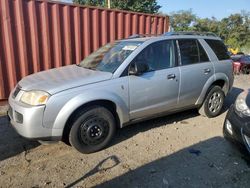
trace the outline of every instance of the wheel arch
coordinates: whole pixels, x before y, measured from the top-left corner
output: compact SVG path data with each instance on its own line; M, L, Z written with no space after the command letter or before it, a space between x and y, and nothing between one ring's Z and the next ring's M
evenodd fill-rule
M83 108L90 105L103 105L108 108L112 110L113 110L114 114L117 115L117 119L119 119L118 124L121 128L123 124L129 121L129 110L126 98L124 99L120 96L119 96L112 92L108 91L105 91L101 90L103 91L88 92L88 91L80 94L80 95L75 96L69 100L61 107L60 106L60 110L57 114L52 123L52 126L53 130L56 130L60 131L60 135L63 135L64 129L71 115L81 108Z
M214 75L214 76L209 78L204 86L200 95L197 101L196 100L196 105L201 105L205 99L206 96L212 86L217 86L221 87L225 95L226 96L229 90L229 81L226 75L221 73L222 74Z
M121 126L121 121L119 116L117 112L117 107L115 103L113 101L105 99L100 99L96 100L90 101L81 105L75 109L74 110L67 119L67 120L63 129L62 140L67 143L69 143L68 140L69 133L72 126L72 122L75 118L75 117L82 109L93 106L99 106L107 108L113 115L115 119L117 127L118 128L122 127Z
M228 91L227 85L225 80L221 79L217 79L219 80L214 81L210 87L213 86L217 86L221 87L223 91L225 94L226 95Z

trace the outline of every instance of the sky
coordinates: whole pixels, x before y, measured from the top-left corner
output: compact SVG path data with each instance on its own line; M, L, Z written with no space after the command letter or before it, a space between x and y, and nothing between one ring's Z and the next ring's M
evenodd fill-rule
M163 7L159 10L162 12L168 14L181 10L187 10L192 9L193 13L197 16L201 18L209 18L214 17L220 20L225 17L227 17L232 14L241 12L241 10L245 10L250 12L250 0L158 0L157 3Z

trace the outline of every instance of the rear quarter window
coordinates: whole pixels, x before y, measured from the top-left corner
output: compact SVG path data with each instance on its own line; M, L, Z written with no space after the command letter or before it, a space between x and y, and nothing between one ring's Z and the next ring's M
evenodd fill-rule
M230 59L229 53L226 47L223 42L219 40L205 39L205 40L210 47L214 52L219 60L226 60Z

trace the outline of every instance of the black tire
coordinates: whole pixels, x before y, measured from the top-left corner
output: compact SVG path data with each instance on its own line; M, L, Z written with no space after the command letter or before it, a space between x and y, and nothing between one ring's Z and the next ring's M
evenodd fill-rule
M103 107L99 106L93 106L84 109L78 113L73 121L72 127L69 134L69 141L72 146L77 150L82 153L92 153L100 150L106 147L114 136L116 128L115 119L112 113L107 109Z
M218 116L221 112L222 107L224 103L225 95L221 87L217 86L213 86L209 91L202 105L199 110L199 113L204 116L211 118Z

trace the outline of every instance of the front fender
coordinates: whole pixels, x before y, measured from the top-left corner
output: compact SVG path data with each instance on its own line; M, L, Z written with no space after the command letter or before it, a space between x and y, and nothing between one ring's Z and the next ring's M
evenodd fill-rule
M62 107L57 116L54 122L53 128L58 129L63 129L67 121L74 111L78 108L87 103L92 102L98 100L107 100L113 102L116 106L116 110L120 120L120 125L121 125L125 122L129 121L129 112L128 107L126 103L126 101L116 94L112 92L108 91L103 91L99 92L98 91L92 92L84 92L84 94L80 94L71 99Z

